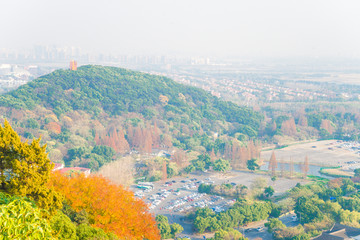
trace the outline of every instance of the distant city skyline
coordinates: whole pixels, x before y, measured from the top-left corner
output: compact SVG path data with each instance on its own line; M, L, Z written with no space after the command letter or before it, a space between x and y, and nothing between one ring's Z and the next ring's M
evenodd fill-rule
M344 1L336 0L299 1L293 0L260 0L248 1L228 0L224 1L202 0L193 1L187 0L145 0L123 1L108 0L104 2L79 0L75 1L15 0L2 2L0 15L1 29L0 48L20 50L29 49L36 45L76 46L89 53L96 54L113 54L197 56L265 58L297 57L314 58L360 58L360 32L359 28L360 18L358 12L360 2L353 0Z
M289 66L287 67L304 65L305 66L310 64L318 67L331 65L336 68L340 68L353 66L355 70L359 68L360 58L352 57L314 57L308 56L294 57L245 57L227 56L201 55L192 55L158 54L143 54L91 53L75 46L62 46L51 44L53 45L35 45L28 49L24 48L20 49L0 48L0 64L23 64L27 65L36 64L56 64L52 66L63 66L66 62L66 67L71 60L79 61L80 65L89 64L108 64L127 67L131 66L160 65L172 64L177 65L238 65L250 65L254 66L259 64L263 64L274 67Z

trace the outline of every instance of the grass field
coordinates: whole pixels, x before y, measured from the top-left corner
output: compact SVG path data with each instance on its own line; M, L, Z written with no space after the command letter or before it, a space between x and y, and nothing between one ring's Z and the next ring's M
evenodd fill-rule
M342 170L338 168L330 168L328 169L323 169L320 171L324 174L329 175L327 176L342 177L352 177L354 176L354 172L350 172Z
M326 140L324 141L320 141L312 142L308 143L296 144L280 149L275 149L275 156L278 161L282 160L285 162L289 162L291 158L295 163L303 163L307 155L311 165L326 166L332 167L333 166L348 166L347 162L353 161L360 166L360 159L359 155L354 152L344 149L336 147L340 145L336 140ZM261 154L261 158L265 161L269 161L272 151L263 151Z

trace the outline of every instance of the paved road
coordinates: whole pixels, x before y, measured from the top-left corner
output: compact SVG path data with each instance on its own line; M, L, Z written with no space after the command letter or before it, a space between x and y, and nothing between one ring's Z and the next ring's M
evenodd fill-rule
M297 218L294 219L294 215L296 217L296 216L293 212L292 214L288 214L279 218L283 223L284 224L288 227L294 227L300 224L300 223L297 219Z
M268 232L266 228L260 231L259 231L256 229L250 228L252 229L246 229L248 230L244 232L245 237L246 237L251 240L260 238L264 240L272 240L273 238L271 234L271 233Z
M245 237L249 238L250 240L253 239L261 238L264 240L271 240L273 239L272 234L267 231L267 228L264 227L264 223L268 221L266 220L264 221L263 221L252 223L246 228L240 228L239 231L245 235ZM294 214L288 214L279 218L287 227L294 227L298 225L299 225L299 221L294 219L293 217L297 215ZM257 227L263 227L263 229L259 231Z

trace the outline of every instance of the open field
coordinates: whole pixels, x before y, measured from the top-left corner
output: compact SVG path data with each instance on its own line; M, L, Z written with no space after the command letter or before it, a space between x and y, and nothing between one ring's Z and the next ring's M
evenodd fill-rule
M328 174L332 176L340 176L353 177L354 175L354 173L352 172L344 171L340 169L333 169L329 168L331 169L324 169L322 172L326 174Z
M340 141L332 140L326 140L324 141L319 141L307 143L291 145L291 146L280 149L275 149L275 156L278 161L283 160L284 162L288 162L292 159L294 163L303 163L305 159L305 156L308 156L309 164L313 165L324 166L341 166L345 168L351 169L357 168L358 164L360 168L360 156L358 150L354 150L348 147L344 147L345 143ZM270 150L261 152L261 156L264 161L269 161L269 160L273 151Z

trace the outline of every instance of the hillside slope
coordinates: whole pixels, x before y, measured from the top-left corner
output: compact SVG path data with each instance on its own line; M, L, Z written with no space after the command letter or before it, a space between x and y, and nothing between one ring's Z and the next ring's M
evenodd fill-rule
M245 141L256 137L263 116L249 108L239 106L230 102L223 101L200 89L183 85L165 77L152 75L114 67L92 66L81 66L77 71L59 70L39 78L19 88L0 97L0 118L7 118L18 132L25 138L30 139L41 136L48 144L49 157L56 162L63 162L67 165L89 167L96 170L108 162L121 157L134 151L147 154L153 153L153 149L159 150L163 149L169 151L177 148L200 152L209 152L213 151L219 156L224 156L226 148L230 149L234 139ZM227 156L235 155L227 151ZM180 169L187 164L179 164Z
M23 86L18 89L0 97L0 106L33 109L35 106L40 105L53 110L58 116L64 113L74 110L83 110L89 113L96 114L103 110L111 115L120 115L125 112L140 112L144 115L150 114L146 109L153 106L161 104L159 97L165 95L168 99L168 104L164 106L164 110L180 114L188 114L192 120L199 121L204 118L211 120L223 120L251 126L255 131L259 127L259 123L261 119L260 115L247 108L240 107L230 102L226 102L219 99L200 89L180 84L166 77L152 75L114 67L90 66L82 66L77 71L59 70L39 78Z

